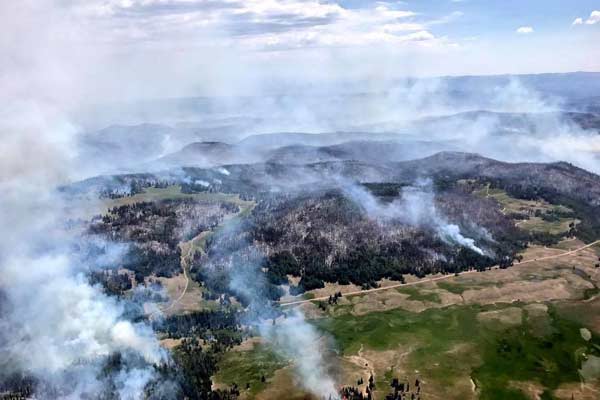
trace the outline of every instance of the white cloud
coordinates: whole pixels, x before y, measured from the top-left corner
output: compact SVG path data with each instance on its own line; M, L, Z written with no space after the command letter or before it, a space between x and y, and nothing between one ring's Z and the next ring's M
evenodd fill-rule
M428 25L434 25L451 23L460 18L464 15L464 13L460 11L455 11L451 13L434 20L428 22Z
M380 2L361 8L345 8L337 2L323 2L316 0L108 0L92 0L79 7L92 23L103 25L107 30L106 35L98 35L104 40L119 44L162 43L175 45L192 42L200 46L221 47L225 48L240 47L250 50L296 49L304 47L341 46L358 46L365 45L433 41L438 39L427 29L430 25L450 23L463 14L456 11L448 15L428 18L413 11L405 9L405 4L400 2ZM451 43L446 39L438 43ZM208 32L209 37L202 36L204 32ZM190 41L190 36L200 40Z
M456 12L434 19L427 19L410 10L399 10L399 4L384 3L378 2L374 8L346 9L340 7L333 18L325 23L299 27L283 31L275 31L271 30L251 35L246 35L237 42L256 50L264 49L273 50L296 49L306 47L343 47L385 45L392 45L405 46L411 44L423 47L456 47L455 43L444 37L436 37L428 28L434 25L449 23L462 16L462 12ZM291 4L298 0L292 0Z
M523 26L521 27L520 27L515 31L519 34L529 34L534 32L534 31L533 27L529 26Z
M585 24L589 25L593 25L600 22L600 11L596 10L595 10L591 12L590 16L585 22Z
M595 10L591 12L589 17L585 20L583 18L579 17L574 20L572 24L573 25L582 25L584 24L589 25L593 25L600 22L600 11L596 10Z
M393 33L405 31L419 31L425 29L423 25L418 23L391 23L389 24L385 24L382 28L383 32L389 33Z

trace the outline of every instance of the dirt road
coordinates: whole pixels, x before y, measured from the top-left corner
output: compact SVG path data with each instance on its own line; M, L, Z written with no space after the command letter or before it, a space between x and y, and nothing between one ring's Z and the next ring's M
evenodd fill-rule
M346 297L387 290L401 287L418 285L429 282L433 282L448 279L455 277L455 274L449 274L433 278L425 279L413 282L396 284L388 286L364 290L347 292L348 293L341 293ZM529 263L553 259L570 255L591 247L597 244L600 244L600 239L593 242L575 249L560 254L542 257L521 262L512 267L513 268ZM304 304L310 302L329 300L329 296L324 296L311 299L301 300L284 303L279 304L283 307ZM459 275L463 275L480 272L476 270L470 270L459 273ZM495 266L491 269L496 269L500 267Z
M186 254L182 254L180 258L181 263L185 280L185 285L182 291L178 297L172 301L167 306L163 307L158 307L158 309L149 314L150 318L160 313L161 314L172 309L176 305L180 302L187 292L189 285L189 278L187 272L189 265L188 260L191 261L193 246L190 244L188 247Z
M187 274L187 271L190 267L193 260L193 253L194 249L193 244L194 240L196 240L206 235L211 234L211 231L203 231L195 237L188 241L188 245L186 255L182 254L180 259L184 277L185 279L185 284L184 288L178 297L171 302L168 306L159 309L149 314L150 317L155 316L154 315L159 313L163 313L171 309L180 302L182 298L186 295L189 285L189 278ZM225 218L225 221L242 214L253 208L253 204L245 209L241 209L239 212L232 216Z

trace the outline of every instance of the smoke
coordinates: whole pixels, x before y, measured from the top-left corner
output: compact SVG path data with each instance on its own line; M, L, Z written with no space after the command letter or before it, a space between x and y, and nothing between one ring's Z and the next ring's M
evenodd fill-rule
M110 381L122 399L142 398L144 385L148 383L154 372L153 365L168 361L168 357L149 326L144 323L133 323L127 317L127 304L103 293L100 287L90 286L86 273L100 266L115 265L114 261L124 256L123 247L106 244L100 253L86 254L88 246L96 247L97 243L88 244L86 238L79 238L79 229L64 227L68 217L61 209L66 206L62 199L44 192L48 188L27 192L16 192L15 186L9 188L20 201L1 208L2 220L9 221L17 216L19 224L11 226L3 225L2 236L8 239L0 246L0 290L4 295L0 320L0 348L2 376L6 377L15 371L29 374L40 380L40 398L78 398L88 395L97 395L108 389L106 379L102 376L103 364L114 354L122 354L122 364ZM49 387L59 391L60 395L43 395ZM72 378L78 383L72 386Z
M286 318L275 325L264 323L260 325L261 336L265 338L283 355L292 360L299 376L301 385L320 398L329 399L335 399L339 398L334 380L330 376L323 359L322 346L324 340L314 327L306 321L301 311L295 308Z
M229 289L247 306L243 324L257 326L260 334L280 356L291 361L296 375L298 384L318 398L327 399L339 399L334 379L330 375L323 351L325 338L304 317L300 310L296 310L282 318L282 314L272 303L269 286L262 271L265 259L263 253L245 240L238 224L232 222L226 226L213 242L211 248L212 258L202 265L202 270L210 276L215 277L223 271L227 276ZM235 250L231 250L231 241L232 237L237 237Z
M99 287L90 286L86 275L93 269L114 266L124 255L124 246L99 242L82 234L82 225L67 223L77 220L81 212L79 203L64 198L55 191L55 186L79 171L71 161L74 150L69 145L73 127L59 118L40 118L42 112L29 114L23 109L3 120L1 131L5 144L2 162L0 213L2 242L0 246L0 330L0 379L8 379L12 373L24 373L38 379L38 398L77 398L104 393L111 388L123 399L142 399L143 389L154 374L153 365L169 360L149 326L143 323L133 323L126 316L126 304L104 294ZM122 354L121 366L108 378L103 372L104 363L115 354Z
M449 244L462 246L470 249L481 255L485 254L483 250L477 246L474 239L466 237L462 234L459 226L450 222L441 214L436 206L432 183L431 179L420 179L412 186L403 187L401 197L388 204L383 204L365 189L357 185L345 183L341 187L348 197L362 206L371 217L384 221L391 220L397 220L404 224L417 227L432 229L440 239Z
M3 147L0 162L0 352L0 377L21 372L32 375L53 390L37 394L43 398L81 398L113 391L121 398L140 398L153 373L153 365L169 361L148 324L129 320L126 303L104 294L86 281L86 274L95 268L114 265L124 249L105 244L98 260L84 254L88 245L79 225L69 226L64 221L77 220L83 206L56 193L55 186L100 173L97 161L111 151L111 143L97 142L100 156L86 160L80 153L82 121L105 127L121 118L135 122L167 121L177 127L157 133L156 147L147 145L144 129L133 142L119 136L127 162L160 156L205 134L220 138L223 131L236 139L255 133L282 131L318 132L348 130L397 133L399 142L423 138L442 143L460 144L461 149L508 161L566 161L599 172L600 137L571 123L557 112L563 105L514 80L480 88L465 96L445 79L398 81L375 68L366 75L378 77L354 84L333 79L326 85L311 86L311 82L294 81L323 60L307 58L287 72L295 80L267 86L273 69L267 68L278 55L262 53L258 62L246 63L246 54L230 56L231 51L173 51L162 57L144 47L153 43L172 50L171 42L150 40L139 26L150 21L129 25L123 14L116 16L117 27L101 17L112 8L99 3L88 6L80 2L40 0L0 1L0 47L3 61L0 65L0 139ZM273 326L263 321L277 312L268 302L267 283L261 280L262 254L257 250L251 255L242 255L229 265L230 287L255 308L262 334L284 355L292 359L303 385L320 396L335 395L335 386L322 357L318 332L298 313ZM347 193L376 218L393 219L434 230L441 239L483 254L483 250L437 209L430 182L404 189L401 198L386 206L360 187L349 187ZM183 96L201 92L226 96L215 106L202 98L195 102L175 101L170 114L158 114L164 103L141 102L131 107L138 113L133 119L116 100L144 99L159 95ZM175 124L187 119L208 130L198 136ZM121 354L118 371L106 377L103 367L117 354ZM324 73L330 77L344 71L333 67ZM108 111L98 113L97 102L106 102ZM192 41L199 42L212 34L204 31ZM532 113L525 120L506 113ZM224 180L231 172L223 168L217 170ZM252 93L252 99L227 96ZM172 76L184 76L175 86ZM181 24L162 21L161 27ZM494 113L468 113L485 109ZM137 39L145 45L131 47ZM278 95L287 92L303 93L299 95ZM190 60L189 53L202 54Z
M73 39L86 37L91 33L70 14L60 12L51 1L26 1L20 2L3 2L0 6L3 28L0 42L5 60L0 67L0 138L3 144L0 160L0 237L0 381L10 388L12 376L30 376L36 380L34 397L43 399L68 398L72 399L113 394L122 399L142 399L146 385L154 376L154 365L167 362L168 357L148 324L130 321L126 302L104 295L102 288L89 285L87 276L93 269L115 266L124 254L124 247L101 242L84 234L85 227L76 221L98 205L90 202L83 204L58 194L57 185L97 173L78 164L77 138L81 130L68 113L81 99L91 83L85 75L94 69L96 55L77 45ZM105 368L115 359L119 359L112 369Z
M156 158L157 148L149 150L142 143L158 134L168 135L171 145L161 153L199 141L221 141L238 145L227 149L215 146L197 147L174 153L179 156L162 158L167 164L157 163L160 168L176 165L210 166L246 162L268 161L277 143L268 143L267 137L238 143L240 139L256 134L287 132L325 133L344 132L361 132L360 140L382 140L377 134L386 134L385 140L397 142L405 150L395 158L389 153L384 161L395 161L426 156L442 150L471 152L507 162L545 162L566 161L594 172L600 171L600 135L586 121L591 115L567 113L575 108L570 101L544 91L544 84L534 87L526 77L505 77L471 78L478 84L456 78L390 80L381 76L387 87L378 84L370 88L368 80L346 85L333 81L323 85L329 90L325 94L307 84L303 87L300 82L294 93L278 95L268 94L258 87L254 97L219 99L188 99L189 109L184 111L177 107L178 101L156 101L153 119L141 119L136 122L166 121L162 133L155 127L143 125L115 130L121 135L131 138L132 148L146 155L146 159ZM312 139L310 144L315 146L337 144L351 139L334 141ZM132 167L128 153L130 146L123 146L124 165ZM149 164L145 164L137 171L147 171ZM181 119L188 120L190 125L180 124ZM297 139L293 144L307 145Z

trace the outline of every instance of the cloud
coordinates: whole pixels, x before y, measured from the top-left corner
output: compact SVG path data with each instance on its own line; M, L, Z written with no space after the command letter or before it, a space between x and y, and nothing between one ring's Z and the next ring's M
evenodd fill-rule
M209 32L210 39L201 41L217 47L240 47L251 50L295 49L301 47L346 46L416 42L437 39L426 28L431 25L449 23L463 14L456 12L435 19L422 16L411 10L402 9L402 3L386 3L380 2L360 8L346 8L336 2L324 2L312 0L111 0L107 2L93 0L79 7L80 14L85 15L92 23L104 25L108 33L102 37L116 43L145 41L150 42L189 42L190 37L199 38L200 32ZM428 32L428 34L407 35L403 32Z
M447 15L445 15L439 18L428 22L427 25L434 25L447 24L455 21L460 18L464 16L464 13L460 11L453 11L453 12Z
M590 16L585 22L585 24L589 25L593 25L600 22L600 11L596 10L595 10L591 12Z
M516 33L521 34L529 34L534 32L534 31L533 27L529 26L521 26L523 27L519 27L516 31Z
M576 18L572 23L572 25L582 25L584 24L589 25L593 25L600 22L600 11L596 10L595 10L591 12L589 17L584 21L584 19L580 17Z

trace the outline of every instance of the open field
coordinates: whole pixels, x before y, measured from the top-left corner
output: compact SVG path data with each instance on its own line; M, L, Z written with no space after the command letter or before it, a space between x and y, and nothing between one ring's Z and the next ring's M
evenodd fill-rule
M599 354L600 337L595 332L587 342L580 334L581 326L566 319L552 306L542 315L538 312L530 316L527 306L522 303L509 304L453 306L442 309L430 309L417 313L397 309L372 313L358 317L349 314L317 321L318 326L334 337L344 356L350 357L364 347L363 356L375 368L379 399L385 394L392 377L410 381L418 377L422 381L423 395L433 399L467 399L471 398L492 399L528 399L527 395L511 382L531 383L541 387L547 398L552 398L552 392L564 384L581 382L580 370L591 359ZM586 384L596 387L598 375L593 372ZM548 324L549 330L540 334L538 327ZM475 391L470 384L471 379L475 384Z
M593 289L595 284L600 278L600 270L594 266L598 263L598 252L600 241L586 244L571 238L559 243L556 248L537 246L531 246L522 255L524 260L507 269L493 268L485 272L466 271L456 275L440 275L430 276L423 279L407 276L406 283L385 280L379 281L380 287L367 290L359 290L353 285L328 284L325 288L307 292L316 295L309 299L282 299L282 306L303 306L310 307L309 303L327 300L328 296L339 291L344 295L338 302L340 306L357 305L365 302L384 306L369 311L400 307L403 302L405 306L410 306L410 300L415 300L414 293L410 291L409 286L417 286L423 289L435 288L448 290L437 291L440 301L432 302L444 306L453 304L453 299L448 304L449 295L455 295L454 300L468 301L474 298L487 301L511 301L520 300L520 296L541 300L549 300L581 295L585 290ZM534 291L546 291L545 297L539 299ZM559 290L555 293L547 293L547 285Z
M85 220L90 219L96 215L105 213L114 207L119 207L125 205L130 205L141 202L154 202L166 200L171 200L192 199L200 202L217 203L230 203L238 205L241 210L240 215L244 216L253 208L254 202L240 199L238 194L215 193L211 192L191 193L182 193L180 185L174 185L164 188L157 188L151 187L145 188L143 192L130 196L126 196L112 199L108 198L97 199L93 198L77 198L77 207L69 207L69 214Z
M278 356L265 345L253 340L249 346L242 346L227 353L220 362L219 371L214 379L214 387L229 387L234 384L237 384L243 394L243 398L249 399L254 397L276 379L282 379L274 375L277 371L287 367L289 363Z
M112 199L105 199L104 202L107 208L118 207L124 205L134 204L140 202L146 202L168 200L191 199L200 201L221 202L229 202L234 203L242 207L252 202L241 200L238 195L208 192L194 193L182 193L180 185L174 185L164 188L155 188L153 187L145 188L143 192L132 196L128 196Z
M600 373L596 366L600 351L600 334L595 330L587 339L581 332L581 325L568 319L559 305L539 303L500 303L492 305L457 305L446 308L433 308L420 312L413 312L397 309L358 316L348 314L315 320L315 324L324 332L335 339L339 357L332 361L337 367L337 382L341 385L356 385L357 381L374 374L376 384L375 399L381 399L388 393L391 380L396 377L402 382L421 381L422 399L547 399L594 398L598 397L577 397L582 393L597 393ZM245 379L252 384L245 398L268 399L287 399L286 390L297 386L290 371L291 365L274 363L266 348L255 347L250 351L234 351L227 355L216 378L216 382L231 384ZM264 385L258 380L263 374L267 377Z
M522 229L534 232L545 232L553 235L562 234L568 232L570 228L570 224L576 224L580 222L578 219L561 216L570 213L572 210L564 206L551 204L542 200L529 200L519 199L509 196L505 191L498 189L491 189L487 186L474 192L483 197L487 197L492 198L498 202L501 207L503 213L509 215L520 215L527 216L527 219L518 220L516 223ZM552 220L547 220L541 217L542 214L556 212L559 216Z
M507 269L494 269L483 272L468 271L458 275L439 275L419 279L407 275L405 285L384 279L380 288L363 291L352 285L327 284L325 288L305 293L302 297L282 299L284 304L300 306L322 333L335 339L335 347L326 350L333 355L334 375L338 384L356 386L358 379L365 381L373 373L376 384L375 399L383 399L389 390L391 380L397 378L404 382L421 381L423 399L544 399L597 398L600 382L600 303L599 297L600 271L595 267L600 253L600 246L569 239L553 247L532 246L523 253L523 261ZM266 345L257 340L226 353L214 378L215 387L228 387L237 383L244 399L310 399L294 380L293 364L279 357ZM209 232L204 232L189 241L181 244L184 273L164 282L171 297L175 300L166 313L183 313L201 308L201 288L185 276L187 261L197 252L202 252ZM335 304L322 311L314 304L339 291L345 295ZM523 213L524 208L548 210L555 206L544 204L509 204ZM553 228L540 218L541 229L553 233L563 227ZM250 212L252 204L245 204L241 212Z
M328 306L326 311L319 310L311 300L299 304L323 334L333 337L337 346L336 375L339 384L356 386L358 379L374 374L376 384L375 399L384 399L393 378L412 383L418 378L422 385L421 399L531 399L597 399L600 393L600 302L596 287L600 282L600 272L596 266L600 244L588 246L577 240L565 240L553 248L533 245L523 253L524 261L510 268L448 276L438 280L406 280L412 285L395 287L392 281L381 282L384 287L380 290L347 295L339 299L338 305ZM288 365L273 372L274 379L252 398L282 398L282 387L294 387ZM351 291L352 287L333 286L308 293L315 299L339 291Z

